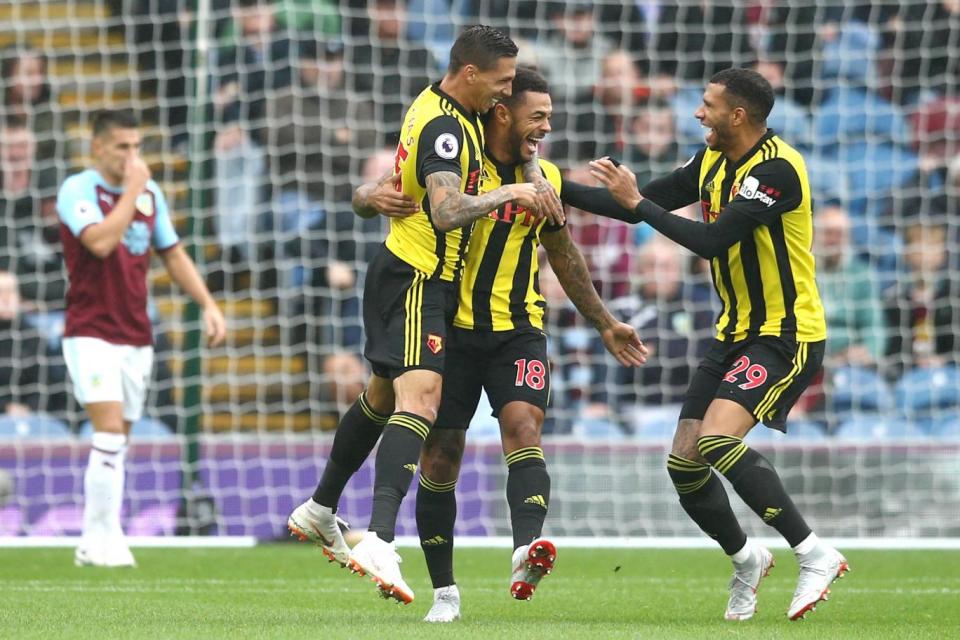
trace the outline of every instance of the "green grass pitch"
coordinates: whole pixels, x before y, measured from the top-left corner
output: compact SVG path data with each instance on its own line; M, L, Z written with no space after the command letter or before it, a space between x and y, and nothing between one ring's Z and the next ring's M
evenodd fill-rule
M751 621L733 624L722 619L730 565L718 550L613 550L559 549L557 569L544 581L532 602L516 602L508 596L508 549L460 549L456 557L464 620L448 625L429 625L421 621L433 596L419 549L402 548L404 574L418 597L406 608L377 598L373 583L327 563L315 547L284 543L247 549L134 549L140 567L131 570L81 569L72 566L72 549L0 549L0 638L254 638L315 639L368 638L542 639L578 638L789 638L960 638L960 551L851 551L846 554L854 571L834 585L833 595L803 622L789 623L784 614L794 587L797 566L788 551L776 551L777 567L761 587L759 614Z

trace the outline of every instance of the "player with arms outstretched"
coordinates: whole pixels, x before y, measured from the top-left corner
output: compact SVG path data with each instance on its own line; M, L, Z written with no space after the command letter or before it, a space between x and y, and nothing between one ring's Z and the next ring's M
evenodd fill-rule
M173 281L201 306L206 334L212 347L223 342L227 333L224 318L175 233L165 198L139 153L141 140L137 120L127 111L102 111L94 118L92 152L95 166L67 179L58 191L57 202L63 248L70 284L67 296L64 355L78 401L83 405L93 425L92 447L84 480L85 496L83 534L75 555L75 564L114 567L136 565L119 524L124 482L124 463L131 424L141 417L153 360L153 329L147 313L147 277L152 246L159 254Z
M412 199L418 211L409 217L393 219L386 242L370 265L364 291L365 354L374 371L366 390L341 421L327 465L315 494L292 513L287 524L294 535L320 543L328 557L374 579L384 594L408 604L415 595L402 578L393 541L398 510L416 470L423 442L437 417L449 326L456 308L456 286L473 221L509 202L533 210L549 209L558 218L562 215L555 192L541 185L513 184L479 195L484 135L479 115L510 94L516 63L517 47L505 34L487 26L467 28L452 45L449 69L442 80L424 89L408 110L401 129L395 171L383 180ZM368 532L352 551L344 543L335 513L344 485L371 452L382 432L383 436L376 458L373 509ZM355 197L355 208L375 214L363 189Z
M765 125L774 102L774 92L763 76L746 69L727 69L711 77L695 115L706 129L706 146L678 170L638 190L634 173L606 158L591 162L592 172L632 214L622 219L632 222L645 221L666 236L711 261L713 280L723 306L718 318L716 340L690 382L667 467L685 512L730 555L735 569L725 616L729 620L749 620L756 611L756 587L774 564L771 552L747 539L735 517L723 486L710 467L723 474L748 506L787 540L797 556L800 568L799 581L787 613L791 620L800 619L826 596L830 584L849 569L846 558L815 536L786 492L771 463L742 440L758 422L785 432L790 409L821 367L826 335L825 317L815 280L812 245L812 207L810 186L803 157ZM668 212L700 201L705 225Z

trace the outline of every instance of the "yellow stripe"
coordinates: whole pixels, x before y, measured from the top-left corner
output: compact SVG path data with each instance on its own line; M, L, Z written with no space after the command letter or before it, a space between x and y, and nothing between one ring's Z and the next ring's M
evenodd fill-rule
M719 471L725 474L745 454L748 449L748 447L742 443L736 447L725 455L714 467Z
M667 468L679 471L696 471L709 468L708 465L705 465L677 458L668 458Z
M718 459L716 463L713 463L713 467L719 470L726 464L729 460L743 445L742 440L740 443L733 446L725 453Z
M422 334L422 314L424 282L428 276L424 273L420 272L416 295L416 325L415 340L416 344L415 351L415 364L419 365L420 361Z
M708 473L700 480L690 483L685 483L681 485L675 485L675 488L678 493L683 494L693 493L703 487L710 479L710 474Z
M429 490L440 493L447 492L455 490L457 482L456 480L446 483L437 483L430 480L421 473L419 483L421 485Z
M702 445L698 443L698 448L701 454L701 455L712 451L722 446L733 444L741 440L727 436L704 436L699 440L704 441Z
M543 459L544 456L542 448L538 447L525 447L517 450L506 455L505 459L508 466L517 461L536 457Z
M757 406L755 410L755 416L759 419L763 417L781 396L783 391L802 370L805 364L807 353L807 343L803 342L799 344L797 352L793 361L793 366L790 372L781 380L770 388L764 398Z
M377 413L370 408L366 400L366 396L364 391L358 398L361 411L373 422L381 425L386 423L389 416L385 416Z
M426 438L429 432L429 428L428 426L409 417L395 414L396 415L391 416L387 423L407 428L414 432L424 439Z
M412 319L411 304L413 297L412 291L415 285L417 276L415 272L413 281L405 294L404 311L405 309L404 338L404 357L403 362L405 367L410 365L410 360L411 324Z

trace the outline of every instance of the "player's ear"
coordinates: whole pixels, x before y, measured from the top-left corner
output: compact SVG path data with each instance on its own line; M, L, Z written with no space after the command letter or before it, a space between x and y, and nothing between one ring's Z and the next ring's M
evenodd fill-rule
M494 115L496 119L500 122L505 125L509 125L512 119L512 115L509 109L505 105L501 103L497 103L494 107Z
M464 68L465 77L469 85L470 84L474 84L477 80L478 69L475 65L467 64Z

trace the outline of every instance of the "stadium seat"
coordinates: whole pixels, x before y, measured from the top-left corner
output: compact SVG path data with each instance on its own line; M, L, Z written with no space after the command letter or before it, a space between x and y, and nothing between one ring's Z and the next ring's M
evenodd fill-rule
M799 440L810 441L823 440L827 438L827 434L825 428L819 423L809 420L797 419L799 420L789 420L787 424L787 438L791 440Z
M0 438L68 438L71 434L68 425L59 419L43 415L31 415L22 417L0 416Z
M929 435L935 438L947 440L960 441L960 415L954 414L941 417L933 421L929 433Z
M585 439L598 440L621 440L626 438L626 434L620 426L609 420L601 418L580 418L574 424L572 430L572 434Z
M960 371L955 367L918 368L908 371L896 385L895 394L897 407L903 416L912 419L935 417L945 411L957 411L960 407Z
M876 442L893 440L923 438L924 434L913 424L908 421L876 416L854 415L840 425L835 435L837 439Z
M893 407L892 395L887 384L880 375L869 369L858 367L842 367L835 370L831 377L831 390L827 396L827 411L839 416L844 417L852 413L869 413L890 411Z
M844 80L860 85L875 86L876 76L876 64L875 55L880 43L879 34L868 25L854 21L850 21L842 25L836 38L824 44L820 67L820 79L830 81Z
M638 406L629 412L626 418L634 438L670 442L675 432L681 407L677 405L666 405L657 407L650 407Z
M162 422L148 416L144 416L133 424L131 428L131 437L136 438L167 438L172 436L173 434L168 426ZM92 423L87 419L81 426L78 437L82 439L88 439L92 434Z
M906 119L899 109L878 95L860 87L840 85L829 90L821 104L815 112L813 121L815 137L826 148L838 149L850 143L870 141L887 143L904 144L909 142L909 129Z

